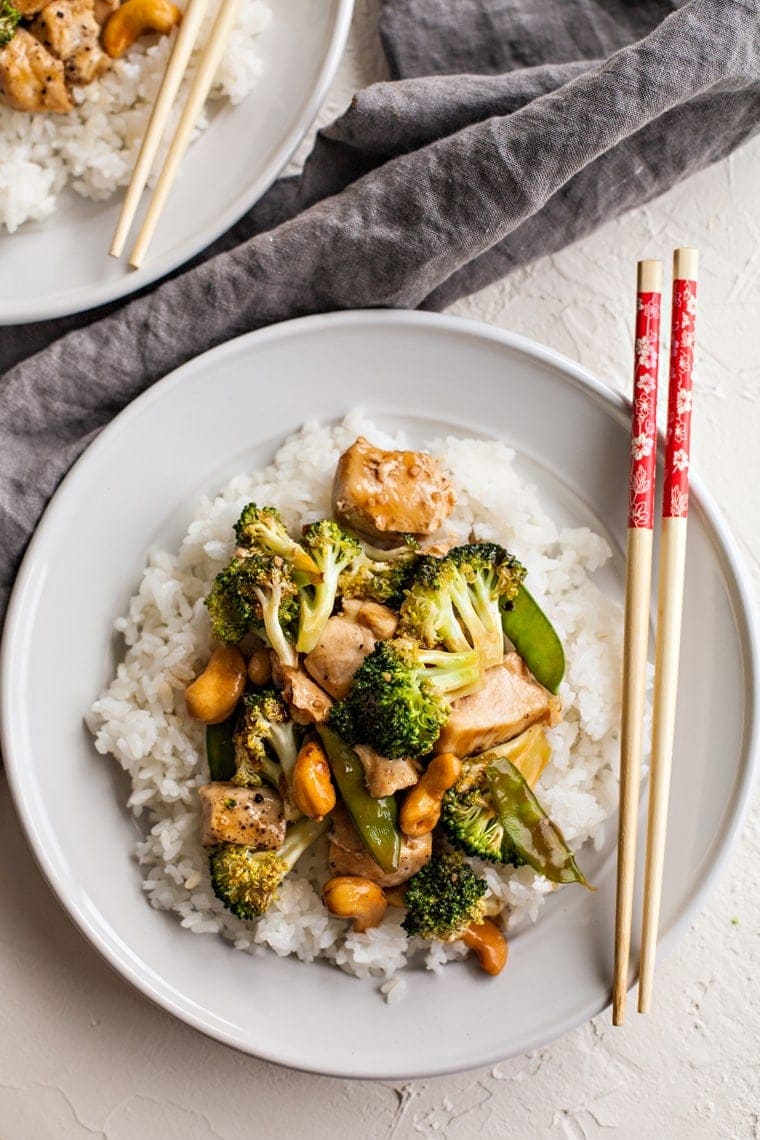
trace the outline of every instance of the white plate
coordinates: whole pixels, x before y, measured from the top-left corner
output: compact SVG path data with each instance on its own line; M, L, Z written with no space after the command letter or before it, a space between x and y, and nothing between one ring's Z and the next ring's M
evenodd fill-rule
M272 21L256 42L265 69L252 93L239 106L219 105L210 127L190 148L142 270L128 270L125 258L118 262L107 255L123 197L119 193L107 203L92 202L69 192L61 197L58 210L44 223L29 223L15 233L0 232L0 325L27 322L83 311L134 292L188 261L237 221L269 187L300 143L318 112L337 69L350 25L354 0L272 0Z
M122 807L127 792L113 761L97 756L82 722L83 713L111 674L118 649L109 631L136 587L149 547L178 542L201 493L218 490L233 473L266 463L281 440L306 418L334 419L359 404L382 424L403 426L418 441L442 430L502 437L519 450L554 512L571 522L588 522L607 531L618 551L606 587L621 589L629 418L625 404L574 364L522 338L454 318L410 313L362 312L308 318L254 333L198 358L136 400L94 443L59 489L29 549L14 592L3 649L2 679L4 750L13 792L30 841L50 884L87 937L125 977L160 1005L213 1037L270 1060L328 1074L400 1079L482 1065L544 1044L606 1007L610 992L614 871L611 842L598 857L584 850L583 863L599 888L595 895L570 886L551 899L535 926L513 939L508 969L494 981L466 963L448 967L442 980L422 971L410 972L407 998L389 1007L378 996L376 983L359 982L330 966L238 953L216 936L192 936L173 917L151 910L140 891L138 870L131 859L137 829ZM756 743L756 652L747 593L735 548L697 479L690 525L682 673L662 918L666 944L686 925L724 861L747 801Z

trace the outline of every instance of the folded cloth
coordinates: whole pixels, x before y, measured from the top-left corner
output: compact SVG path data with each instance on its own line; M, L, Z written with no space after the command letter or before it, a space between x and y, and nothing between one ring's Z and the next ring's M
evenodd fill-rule
M647 201L683 177L725 155L760 128L760 0L640 0L379 0L381 35L395 82L378 84L359 94L343 117L321 133L300 179L282 181L196 265L108 314L4 331L0 340L0 371L17 361L0 382L0 612L4 607L19 558L50 495L75 458L122 407L156 380L200 352L241 333L290 317L342 308L384 306L438 309L547 252L558 249L629 207Z

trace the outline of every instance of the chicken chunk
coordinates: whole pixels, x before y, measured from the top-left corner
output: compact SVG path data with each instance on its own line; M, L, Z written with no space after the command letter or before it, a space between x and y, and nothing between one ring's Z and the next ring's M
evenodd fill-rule
M432 851L432 833L414 839L403 836L398 871L390 873L384 872L365 848L345 809L339 806L332 815L333 826L330 838L329 856L331 873L335 875L354 875L369 879L384 887L396 886L406 881L431 859Z
M405 758L397 759L390 759L375 751L370 745L354 745L354 750L361 760L364 770L366 786L371 796L378 798L394 794L395 792L412 786L418 782L419 772L413 761Z
M435 533L453 509L456 501L450 481L432 457L424 453L412 451L385 451L374 447L362 436L339 457L333 485L333 508L339 521L373 539L382 541L397 533L409 533L419 536Z
M73 105L65 84L63 63L57 59L25 29L18 29L12 40L0 50L0 93L11 107L21 111L34 112L44 111L62 113L70 111Z
M386 606L376 602L345 598L342 605L343 614L369 629L372 634L379 640L384 640L394 636L398 627L399 621L399 616Z
M476 754L512 739L534 724L555 725L560 719L559 700L537 682L520 656L513 651L505 657L503 663L487 670L483 689L453 702L451 714L439 737L435 747L436 752L452 752L459 757Z
M343 699L349 692L354 674L375 645L376 639L367 628L341 615L329 618L316 646L304 659L305 668L316 683L337 700Z
M262 850L270 850L278 848L284 840L286 827L283 801L275 791L268 787L241 787L229 782L215 782L199 788L201 811L201 841L204 846L212 846L218 843L229 843L247 845Z
M74 85L88 85L110 67L110 59L100 48L100 27L95 17L93 0L55 0L43 8L31 26L31 31L51 54L63 62L67 81Z
M324 723L333 704L332 698L299 668L281 667L278 675L281 680L283 695L288 705L293 721L299 724L320 724Z

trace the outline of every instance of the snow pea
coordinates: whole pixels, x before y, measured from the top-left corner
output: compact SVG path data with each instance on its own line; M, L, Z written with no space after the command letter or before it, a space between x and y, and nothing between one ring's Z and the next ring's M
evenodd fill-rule
M535 870L553 882L563 884L575 882L589 886L561 832L547 815L529 785L515 766L504 756L488 764L486 770L492 800L500 823L519 856Z
M206 753L211 781L226 781L231 779L236 770L235 753L233 737L238 717L238 709L224 721L220 723L208 725L206 729Z
M521 584L514 599L502 607L502 625L505 633L538 681L552 693L556 693L565 671L565 659L563 647L553 626L527 589Z
M359 835L370 854L386 874L398 870L401 847L401 837L397 824L397 805L393 796L378 798L370 796L365 785L364 768L358 755L348 744L324 725L319 725L317 730L325 748L338 789Z

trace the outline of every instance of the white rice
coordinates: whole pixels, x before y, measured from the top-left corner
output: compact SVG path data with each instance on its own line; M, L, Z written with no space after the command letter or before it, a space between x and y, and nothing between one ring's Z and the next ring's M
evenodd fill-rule
M142 39L100 79L85 87L72 89L76 107L67 114L26 114L0 104L0 225L12 233L28 220L44 221L55 210L60 194L67 186L86 198L103 200L128 184L173 42L174 36ZM270 20L271 10L262 0L243 0L238 19L211 94L211 100L229 99L235 105L255 87L262 68L256 41ZM191 67L180 91L165 140L171 139L193 71ZM209 121L205 112L198 129L205 129ZM206 20L206 31L214 15L212 6ZM183 9L187 0L176 0ZM203 35L195 54L201 50Z
M145 871L144 888L153 907L176 912L184 926L197 933L220 933L239 949L257 955L266 946L279 955L294 954L305 961L324 956L355 976L385 978L381 988L388 1001L400 999L404 988L396 977L410 954L423 955L426 967L439 973L448 960L465 955L463 944L411 944L401 926L402 912L391 908L381 927L356 935L322 907L318 888L328 876L324 845L305 857L284 884L277 902L260 921L248 924L230 915L212 893L206 855L200 844L196 788L207 781L203 729L184 712L183 690L209 653L210 639L203 597L231 551L232 526L247 501L276 505L295 533L302 523L329 515L331 479L339 453L361 433L380 446L408 446L403 437L388 437L355 411L338 428L309 424L282 446L272 465L260 472L238 475L216 499L203 498L178 553L153 552L127 616L115 623L129 648L113 682L93 707L89 719L99 753L112 753L132 779L132 791L128 804L136 816L147 815L148 831L136 854ZM565 644L568 668L560 692L565 720L550 733L553 753L537 789L540 799L576 851L588 840L602 844L604 821L616 804L621 615L619 606L604 595L590 577L611 555L607 542L586 528L559 529L544 510L536 490L522 481L513 466L514 453L501 443L447 438L427 445L453 477L459 502L446 528L454 540L497 540L513 551L528 568L530 589L546 609ZM535 919L553 885L527 867L514 870L479 863L493 894L506 903L509 929Z

